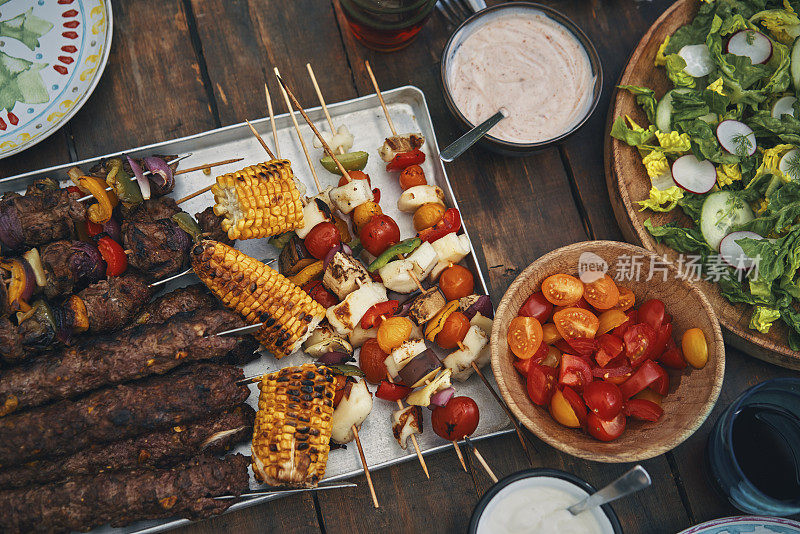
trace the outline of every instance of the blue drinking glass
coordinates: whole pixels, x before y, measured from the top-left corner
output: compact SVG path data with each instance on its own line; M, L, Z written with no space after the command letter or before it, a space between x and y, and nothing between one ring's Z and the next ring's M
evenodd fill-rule
M761 383L743 392L721 415L710 434L706 452L711 479L732 505L746 513L758 515L785 516L800 513L800 378L778 378Z

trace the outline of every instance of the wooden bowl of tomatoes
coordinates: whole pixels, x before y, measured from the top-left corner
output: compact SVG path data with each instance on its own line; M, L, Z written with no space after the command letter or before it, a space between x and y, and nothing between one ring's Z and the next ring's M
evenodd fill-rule
M725 355L721 329L712 307L700 290L672 264L640 247L610 240L575 243L544 255L524 270L510 286L497 309L491 339L491 363L501 394L520 421L539 438L562 451L584 459L605 462L633 462L655 457L676 447L696 431L710 413L720 393L724 375Z

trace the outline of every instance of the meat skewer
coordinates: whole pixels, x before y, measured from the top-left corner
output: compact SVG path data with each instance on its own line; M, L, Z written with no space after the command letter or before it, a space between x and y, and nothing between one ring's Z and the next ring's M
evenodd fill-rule
M240 338L227 336L213 336L216 332L232 326L239 326L244 323L237 315L227 310L219 309L178 315L166 323L148 324L124 330L114 335L95 338L82 347L65 348L60 354L41 357L24 366L10 369L0 377L0 417L18 410L39 406L54 400L69 399L96 389L157 374L164 374L184 363L221 358L238 348Z
M336 483L338 484L320 485L308 488L299 488L276 490L271 488L267 489L247 492L242 493L238 496L234 495L215 496L214 499L219 499L221 500L269 496L276 495L287 496L307 492L314 492L326 490L349 488L358 486L354 483Z
M93 445L70 456L37 460L0 471L0 488L9 489L52 483L71 477L96 474L106 471L118 471L143 467L162 468L187 460L203 452L211 454L223 453L235 444L251 438L255 412L249 405L243 404L229 411L211 415L206 418L178 426L103 445Z
M193 519L200 519L224 512L234 500L220 500L213 497L228 494L238 495L249 489L248 457L235 453L220 459L206 454L168 470L139 469L130 471L112 472L91 476L79 476L61 483L38 487L0 492L0 506L4 511L0 518L0 528L9 534L27 532L58 532L82 531L109 523L113 526L121 526L137 520L178 516Z
M63 401L0 418L0 465L6 467L26 460L50 456L70 454L94 444L106 443L132 437L142 433L170 427L208 416L214 413L230 409L244 402L250 394L249 388L235 384L244 375L240 367L205 363L180 368L168 375L151 377L138 382L120 385L96 391L74 401Z

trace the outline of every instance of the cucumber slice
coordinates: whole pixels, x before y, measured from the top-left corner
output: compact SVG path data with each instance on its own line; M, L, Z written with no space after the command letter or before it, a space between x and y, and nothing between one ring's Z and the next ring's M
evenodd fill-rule
M366 167L369 153L363 151L355 151L336 156L339 161L347 171L362 170ZM319 161L325 169L331 173L340 175L342 174L335 162L330 156L325 156Z
M692 91L687 88L678 88L667 92L657 104L655 122L659 131L666 133L672 131L673 96L674 94L679 93L684 94Z
M719 191L709 195L705 200L701 209L700 222L700 230L705 240L713 249L718 250L721 240L736 227L746 223L754 219L754 215L749 205L737 197L731 191Z
M794 88L796 92L800 90L800 38L796 38L792 48L790 62L790 70Z

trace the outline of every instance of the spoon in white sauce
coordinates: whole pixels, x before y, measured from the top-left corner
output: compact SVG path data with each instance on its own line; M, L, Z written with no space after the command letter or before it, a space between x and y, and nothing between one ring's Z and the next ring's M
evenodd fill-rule
M588 509L608 503L650 486L651 484L651 478L645 469L640 465L636 465L620 477L598 491L566 509L574 516Z
M451 162L463 153L481 138L493 127L500 121L508 116L508 114L505 108L500 108L496 113L464 134L446 148L440 152L440 159L445 162Z

